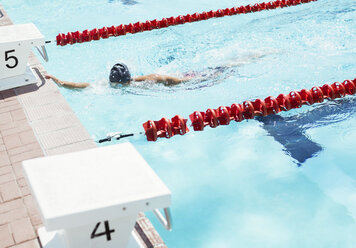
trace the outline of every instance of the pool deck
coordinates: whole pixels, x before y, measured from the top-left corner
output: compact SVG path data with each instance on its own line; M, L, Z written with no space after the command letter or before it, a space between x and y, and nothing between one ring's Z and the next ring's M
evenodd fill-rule
M24 178L21 163L25 160L40 157L83 150L96 147L95 143L78 119L58 89L57 85L50 80L45 80L42 74L46 71L35 55L31 53L29 63L40 79L39 83L3 91L0 91L0 248L14 247L19 248L36 248L40 247L37 236L37 230L42 224L37 208ZM143 213L140 213L135 226L135 232L141 238L141 242L144 247L167 247L150 222ZM0 26L10 25L13 23L0 4Z

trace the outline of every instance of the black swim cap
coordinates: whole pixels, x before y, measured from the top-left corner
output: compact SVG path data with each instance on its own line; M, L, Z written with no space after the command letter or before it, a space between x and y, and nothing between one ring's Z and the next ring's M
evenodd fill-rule
M131 75L126 65L122 63L117 63L112 67L109 78L111 83L128 83L131 79Z

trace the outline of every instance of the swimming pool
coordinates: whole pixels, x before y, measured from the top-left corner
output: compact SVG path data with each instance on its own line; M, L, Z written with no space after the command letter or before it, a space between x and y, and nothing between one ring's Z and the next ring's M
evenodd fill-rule
M313 3L265 12L221 18L95 42L65 47L47 46L51 62L45 65L46 69L61 79L92 82L92 87L82 91L61 90L82 122L95 139L101 138L111 131L141 131L143 122L177 115L187 116L194 111L242 102L247 99L263 98L336 81L355 78L356 33L356 2L347 0L320 0ZM295 110L265 119L245 121L172 138L149 144L143 137L130 140L171 190L173 197L172 211L174 223L173 232L165 232L151 217L168 247L354 247L356 226L356 171L354 165L356 130L356 97L349 97L344 100L338 100ZM69 2L64 1L4 0L3 5L15 23L34 22L48 39L53 40L58 33L153 19L241 5L258 1L176 1L174 5L166 1L102 1L84 0ZM217 67L236 60L247 63L205 83L193 82L170 88L158 85L137 84L129 88L115 89L108 87L107 78L111 66L118 61L126 62L134 76L154 72L178 76L188 71L203 71L210 67Z

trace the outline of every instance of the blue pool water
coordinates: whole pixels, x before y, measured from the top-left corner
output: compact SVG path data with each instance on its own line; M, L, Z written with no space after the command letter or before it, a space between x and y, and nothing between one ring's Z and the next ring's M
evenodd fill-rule
M45 65L48 72L68 81L89 81L93 87L80 91L60 89L76 113L94 139L102 138L110 131L140 132L144 122L178 114L186 117L195 110L205 111L206 109L278 94L356 77L356 2L349 0L320 0L316 2L293 7L258 13L216 19L78 45L62 47L47 45L51 61ZM325 102L262 119L246 121L216 128L160 140L155 143L148 143L143 136L130 140L172 191L174 227L172 232L165 231L151 218L168 247L311 247L356 247L356 165L355 161L356 129L356 97L348 97L343 100ZM2 4L16 23L34 22L50 41L59 33L115 25L241 5L258 1L238 0L203 1L119 0L102 1L86 0L69 1L19 0L3 0ZM156 73L178 76L190 71L200 71L238 61L241 65L203 83L191 82L175 87L137 83L129 87L116 89L108 87L108 76L111 66L119 61L126 62L133 75Z

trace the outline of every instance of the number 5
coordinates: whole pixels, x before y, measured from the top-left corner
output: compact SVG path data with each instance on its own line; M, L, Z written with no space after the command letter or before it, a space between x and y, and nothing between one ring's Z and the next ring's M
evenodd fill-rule
M6 64L6 67L10 69L11 69L15 68L18 64L18 59L14 56L9 56L9 53L15 52L15 50L8 50L10 51L5 51L5 61L7 61L11 59L14 60L14 65L12 66L8 64Z

